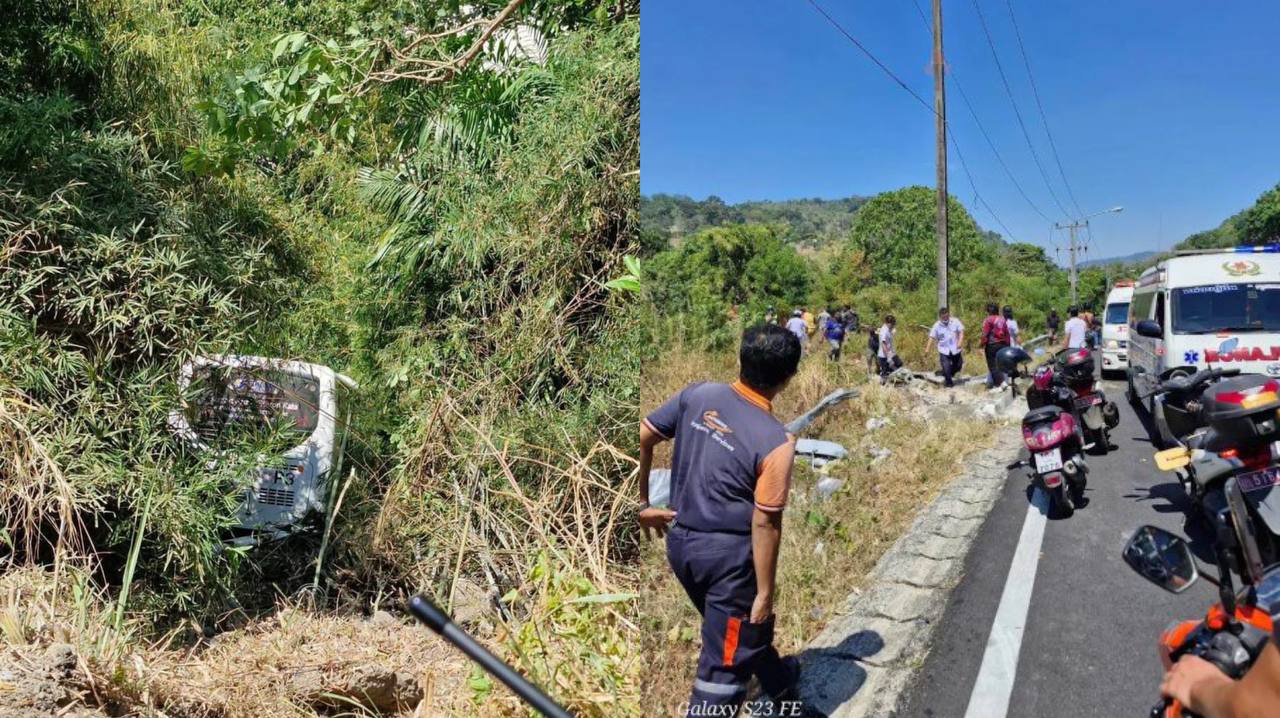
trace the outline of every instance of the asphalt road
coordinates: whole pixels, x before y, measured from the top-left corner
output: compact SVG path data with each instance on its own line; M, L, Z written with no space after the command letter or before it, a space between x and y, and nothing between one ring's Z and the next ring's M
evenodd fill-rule
M1157 471L1144 424L1124 398L1123 382L1109 381L1103 384L1108 397L1120 406L1121 421L1111 438L1118 447L1104 456L1091 456L1087 503L1070 518L1049 520L1045 528L1007 713L1010 717L1064 718L1145 716L1158 697L1157 689L1162 672L1156 646L1160 632L1172 621L1201 616L1217 596L1214 587L1203 580L1180 595L1169 594L1135 574L1119 556L1131 530L1148 523L1188 536L1185 498L1174 476ZM929 655L899 708L899 717L962 718L966 712L1028 510L1029 497L1024 470L1012 471L1004 490L982 528L967 559L964 576L951 595ZM1194 550L1205 565L1211 565L1210 548L1201 536L1192 536Z

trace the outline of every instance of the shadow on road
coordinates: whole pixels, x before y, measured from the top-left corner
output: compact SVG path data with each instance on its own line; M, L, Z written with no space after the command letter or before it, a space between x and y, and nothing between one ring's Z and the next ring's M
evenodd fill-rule
M806 649L797 655L803 667L801 694L804 704L806 718L825 718L854 697L867 681L867 671L860 662L878 653L885 647L884 638L875 630L862 630L854 633L832 648ZM787 715L783 713L759 712L753 715Z
M1162 445L1154 420L1150 413L1144 405L1135 406L1131 404L1134 414L1139 421L1146 436L1136 436L1131 438L1134 442L1146 443L1152 446L1153 450L1159 450Z
M1216 565L1216 555L1214 549L1214 537L1211 529L1204 520L1193 514L1194 507L1180 482L1176 479L1146 487L1134 486L1132 491L1121 496L1126 499L1130 499L1140 503L1163 501L1150 507L1157 513L1164 514L1178 513L1184 515L1183 534L1188 540L1192 551L1196 558L1205 563Z

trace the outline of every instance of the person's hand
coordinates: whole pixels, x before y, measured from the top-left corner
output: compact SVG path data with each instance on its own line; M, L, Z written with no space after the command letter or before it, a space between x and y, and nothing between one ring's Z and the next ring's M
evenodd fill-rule
M773 597L771 593L758 593L753 603L749 621L754 624L759 624L765 622L773 613Z
M1230 684L1233 680L1211 663L1197 656L1185 655L1167 671L1160 686L1161 695L1177 700L1187 710L1194 712L1201 712L1203 707L1199 705L1198 697L1203 696L1206 690L1217 684Z
M639 512L638 520L644 531L646 538L661 537L665 536L670 524L676 516L676 512L668 509L652 507L647 507ZM655 533L652 537L650 533L651 529Z

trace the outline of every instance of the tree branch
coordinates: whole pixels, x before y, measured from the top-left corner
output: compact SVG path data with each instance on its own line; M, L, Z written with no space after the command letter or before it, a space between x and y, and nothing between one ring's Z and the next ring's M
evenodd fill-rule
M369 90L372 83L384 84L401 80L410 80L425 84L436 84L450 80L474 61L500 26L509 19L526 0L511 0L495 18L489 22L476 41L461 54L446 60L430 60L412 57L411 53L427 40L458 34L479 24L479 21L471 21L458 28L416 38L402 49L390 48L393 60L386 69L371 71L357 88L356 94L363 94Z

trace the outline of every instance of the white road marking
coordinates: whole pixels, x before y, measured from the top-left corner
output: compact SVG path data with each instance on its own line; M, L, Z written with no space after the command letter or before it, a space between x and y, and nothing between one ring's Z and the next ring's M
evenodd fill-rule
M1027 619L1046 523L1049 496L1037 487L1028 510L988 640L977 678L965 714L965 718L1003 718L1007 713L1014 684L1019 654Z

